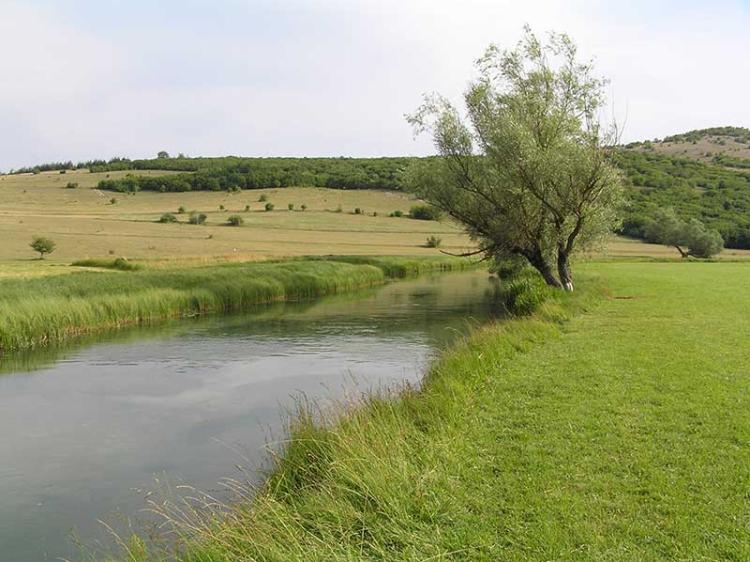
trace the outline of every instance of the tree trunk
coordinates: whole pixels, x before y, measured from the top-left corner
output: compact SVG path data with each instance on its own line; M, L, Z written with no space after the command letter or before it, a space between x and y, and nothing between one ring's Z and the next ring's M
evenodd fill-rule
M563 289L570 292L574 290L572 275L570 270L568 254L563 251L559 251L558 256L557 263L559 279Z
M690 252L686 252L678 245L673 246L678 250L681 255L682 258L686 258L690 256Z
M541 275L547 284L548 285L557 288L563 288L562 284L554 274L552 267L539 250L538 250L533 253L525 256L529 262Z

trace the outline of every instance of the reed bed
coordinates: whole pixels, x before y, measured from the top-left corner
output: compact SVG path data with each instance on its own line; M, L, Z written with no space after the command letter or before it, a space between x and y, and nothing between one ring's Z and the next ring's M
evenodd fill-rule
M288 300L303 300L380 284L388 280L431 271L462 268L465 264L460 260L436 257L408 259L393 258L371 259L310 259L260 263L223 264L214 266L158 270L107 271L83 271L70 274L29 279L8 279L0 281L0 354L47 345L92 332L203 314L237 312L265 303Z

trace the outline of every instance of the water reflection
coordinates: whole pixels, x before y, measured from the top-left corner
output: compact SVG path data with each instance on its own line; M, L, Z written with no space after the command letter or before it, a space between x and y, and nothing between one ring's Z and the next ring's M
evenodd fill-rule
M486 273L470 272L395 283L377 289L310 302L268 306L248 314L175 322L155 328L135 329L64 348L5 358L0 383L0 514L0 551L6 559L22 562L75 556L68 539L74 527L84 539L100 534L97 518L108 518L117 507L130 516L144 506L141 490L151 488L155 473L186 480L200 488L211 490L219 479L230 474L241 450L251 466L260 466L267 437L281 428L282 415L301 393L315 399L335 399L351 393L405 381L417 382L434 351L494 314L493 287Z

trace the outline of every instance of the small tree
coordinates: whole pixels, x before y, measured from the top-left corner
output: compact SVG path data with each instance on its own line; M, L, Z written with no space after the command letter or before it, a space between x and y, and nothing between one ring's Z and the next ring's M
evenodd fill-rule
M170 213L163 213L160 218L158 222L163 223L173 223L177 222L177 218L174 214Z
M166 151L159 151L157 155L157 158L160 159L167 159L170 157L168 152Z
M409 185L420 197L458 220L480 247L476 252L487 258L521 256L538 271L548 285L573 291L570 257L577 251L598 242L616 226L616 210L621 197L621 176L610 163L610 147L616 143L616 130L603 128L597 117L603 104L604 81L593 76L591 64L577 62L575 45L566 35L552 34L545 44L528 29L515 50L503 51L492 45L477 64L481 77L470 85L464 97L468 121L443 97L429 97L409 120L418 132L430 131L440 156L411 167Z
M270 202L267 202L265 205L265 211L269 212L274 210L274 204Z
M31 248L40 254L40 260L44 258L45 254L49 254L53 252L56 247L56 243L52 240L45 237L38 236L33 238L32 242L30 244Z
M227 220L227 224L231 226L240 226L244 223L244 219L239 215L230 215Z
M685 221L677 216L674 209L658 209L653 217L645 222L643 230L647 241L657 243L676 248L683 258L691 257L708 258L719 253L723 249L724 241L719 232L709 228L695 218Z
M293 211L294 209L294 204L292 203L288 203L288 209L289 211Z

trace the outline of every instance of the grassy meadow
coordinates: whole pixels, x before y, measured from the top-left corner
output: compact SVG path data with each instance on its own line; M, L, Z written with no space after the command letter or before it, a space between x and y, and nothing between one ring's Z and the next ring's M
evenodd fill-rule
M154 261L179 261L256 260L305 255L435 255L437 250L424 247L427 237L436 235L442 238L444 249L458 253L472 246L469 241L450 221L425 221L387 216L397 209L406 214L417 201L402 192L313 188L289 188L246 190L238 193L220 192L157 193L143 192L133 195L101 191L93 188L103 178L124 176L126 172L90 173L83 171L71 171L64 174L50 172L34 175L0 176L0 235L4 238L0 250L0 270L19 273L43 270L55 264L66 264L79 259L125 256L130 259ZM42 263L36 263L29 243L34 235L48 236L57 242L57 249ZM206 225L187 225L190 210L207 214ZM234 214L240 214L245 221L242 227L226 227L227 218ZM163 213L174 213L180 224L164 224L157 222ZM258 201L263 196L275 206L273 212L264 211L266 202ZM68 182L79 183L78 189L65 189ZM296 210L288 211L288 204L293 204ZM353 214L359 207L365 214ZM138 172L147 175L164 172ZM187 211L178 215L180 206Z
M587 264L579 278L579 293L553 297L532 316L487 326L447 353L434 365L420 391L406 389L398 399L374 396L325 425L313 422L317 415L303 412L291 424L292 437L263 489L250 502L251 491L236 487L238 503L228 509L201 495L190 506L154 504L171 518L183 536L179 559L187 562L408 560L750 560L750 359L746 349L750 303L744 293L750 278L750 263L657 263L613 262ZM167 560L133 539L127 560Z

